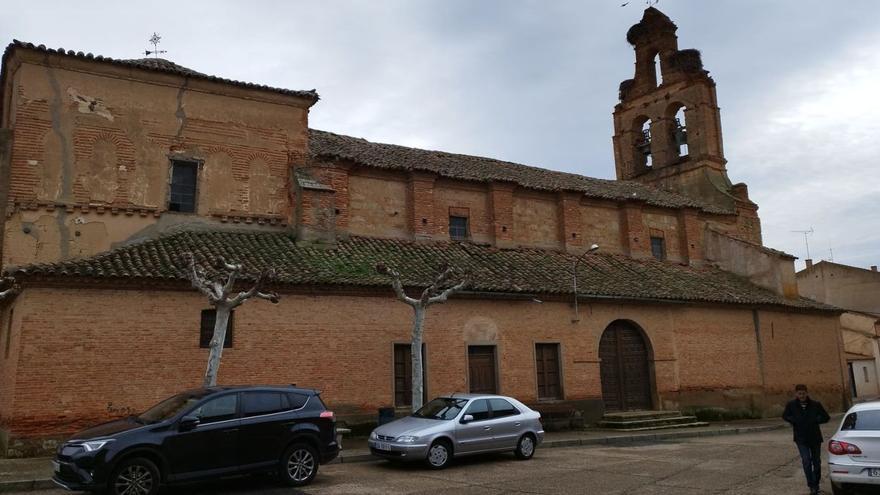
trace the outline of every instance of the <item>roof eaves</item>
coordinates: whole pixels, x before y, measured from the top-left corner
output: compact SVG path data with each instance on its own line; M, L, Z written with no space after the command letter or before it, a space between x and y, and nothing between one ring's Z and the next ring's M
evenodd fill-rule
M5 80L6 65L7 59L15 49L21 49L30 50L42 53L55 54L84 60L88 60L120 66L125 66L153 72L158 72L214 82L244 88L270 92L302 98L308 100L314 105L320 98L315 89L309 90L294 90L229 79L205 74L173 64L175 68L143 63L136 59L118 59L69 50L48 48L44 45L39 45L14 39L6 48L3 57L3 67L0 82Z

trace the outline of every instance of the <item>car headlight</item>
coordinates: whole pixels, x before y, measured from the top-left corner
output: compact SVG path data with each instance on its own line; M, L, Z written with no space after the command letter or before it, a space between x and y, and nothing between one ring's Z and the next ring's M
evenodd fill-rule
M396 438L396 441L402 443L411 443L415 442L418 438L417 436L405 435Z
M93 452L99 450L108 444L114 441L114 439L104 439L106 440L101 440L85 442L81 444L83 448L86 452Z
M378 439L378 435L377 435L376 431L372 431L369 438L373 440L374 440Z

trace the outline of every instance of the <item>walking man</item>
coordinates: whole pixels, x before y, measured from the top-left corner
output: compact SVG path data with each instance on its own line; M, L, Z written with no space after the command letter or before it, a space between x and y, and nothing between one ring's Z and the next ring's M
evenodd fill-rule
M782 419L791 424L793 429L793 439L797 446L801 458L806 479L811 495L820 494L819 487L821 479L821 447L823 440L819 425L827 422L831 419L820 402L813 400L809 397L806 385L798 384L795 388L795 399L788 403L783 414Z

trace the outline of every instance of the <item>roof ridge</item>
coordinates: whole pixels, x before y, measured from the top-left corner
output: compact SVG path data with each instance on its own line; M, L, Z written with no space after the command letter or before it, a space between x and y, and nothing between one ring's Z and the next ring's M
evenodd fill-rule
M295 90L230 79L202 73L182 66L168 60L175 67L169 67L158 64L143 62L147 60L166 60L153 58L137 59L118 59L79 51L67 50L63 48L53 49L45 46L13 39L6 47L3 57L3 67L1 81L5 78L7 58L15 48L33 50L44 53L52 53L82 59L123 66L127 66L149 71L173 74L191 78L206 80L234 86L266 91L300 97L310 100L313 104L319 100L319 96L315 89L307 90Z
M560 171L483 156L411 147L397 144L373 142L361 137L356 137L310 128L310 152L313 157L333 157L352 161L370 167L389 169L426 171L450 178L481 182L508 182L537 190L561 191L568 190L582 193L589 197L614 200L641 201L655 206L681 208L686 207L697 208L710 213L729 214L733 212L672 191L656 188L634 181L597 178L571 172Z

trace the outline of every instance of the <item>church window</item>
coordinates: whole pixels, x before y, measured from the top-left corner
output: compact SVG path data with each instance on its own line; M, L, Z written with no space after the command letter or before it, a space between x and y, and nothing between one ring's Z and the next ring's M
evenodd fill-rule
M659 237L651 236L650 240L651 242L651 247L652 255L657 259L662 261L666 259L665 239L663 237Z
M168 208L169 211L185 212L191 213L196 211L196 195L198 168L198 163L189 161L172 160L172 166L170 190Z
M651 120L645 120L639 128L635 142L637 162L639 162L645 167L649 169L652 168L652 148L651 144L652 140L651 131Z
M216 309L206 309L201 311L200 340L199 348L209 348L214 334L214 327L216 320ZM230 312L227 328L223 348L229 348L233 347L234 314L234 310Z
M450 239L455 240L468 240L468 217L462 216L450 215L449 220L449 231Z
M673 137L676 148L680 157L687 156L689 153L688 149L687 130L686 122L685 107L681 106L677 111L674 118L674 122Z

